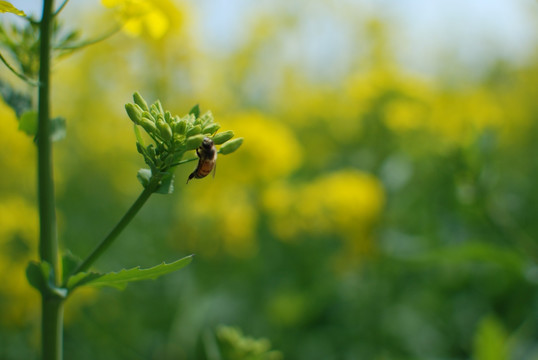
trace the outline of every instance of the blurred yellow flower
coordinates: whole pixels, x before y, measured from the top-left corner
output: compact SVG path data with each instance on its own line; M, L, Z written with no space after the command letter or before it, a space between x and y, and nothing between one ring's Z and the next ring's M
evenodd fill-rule
M0 0L0 13L10 12L11 13L21 16L25 16L25 13L22 11L14 7L11 3L6 1Z
M3 151L0 151L0 166L2 166L4 176L0 176L0 192L6 189L11 192L16 191L27 193L34 193L35 169L35 148L31 138L18 129L18 123L14 111L0 100L0 132L0 141Z
M237 257L247 257L254 256L258 249L256 234L258 222L258 213L248 188L243 186L237 186L233 184L220 184L216 181L208 183L207 178L205 183L190 182L188 190L182 196L182 201L177 205L181 209L188 209L188 212L178 211L179 215L176 229L172 229L172 238L179 237L179 241L174 240L175 245L201 255L210 257L224 253ZM202 186L204 191L199 191Z
M160 39L169 31L172 26L182 25L183 16L178 10L173 3L167 0L102 0L102 4L106 7L115 9L123 25L123 30L128 34L132 36L139 36L146 32L152 39Z
M231 115L220 120L224 127L233 129L237 135L246 138L239 151L229 158L223 156L218 159L224 164L222 174L219 167L219 176L234 181L249 182L257 180L268 181L284 177L289 174L301 164L303 153L302 148L292 131L283 123L260 113L252 112Z
M379 180L373 176L353 169L347 169L322 176L308 183L292 186L279 183L269 187L263 194L263 204L272 219L271 226L276 235L283 240L290 240L302 234L311 234L316 235L331 234L341 236L345 238L358 238L362 234L367 233L380 215L384 204L384 191Z
M0 202L0 281L2 285L0 289L0 298L2 298L2 316L0 321L9 326L21 326L35 318L34 310L39 302L39 294L31 288L26 279L25 270L28 262L34 258L37 252L37 238L38 232L37 213L33 206L20 197L11 197Z

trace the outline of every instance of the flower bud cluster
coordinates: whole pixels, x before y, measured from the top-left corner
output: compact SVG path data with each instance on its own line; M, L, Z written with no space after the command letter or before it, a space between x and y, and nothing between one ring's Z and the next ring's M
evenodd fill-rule
M126 103L125 108L128 115L135 125L135 132L137 140L137 149L143 156L146 163L150 168L152 175L168 173L171 168L179 164L184 154L199 147L206 136L212 139L215 145L222 145L218 153L227 154L237 150L242 142L242 138L231 140L235 134L230 130L217 133L221 126L214 121L213 114L209 111L201 115L197 104L187 115L180 117L164 110L159 100L149 106L142 96L137 91L133 96L134 103ZM154 142L146 146L138 128L141 127Z

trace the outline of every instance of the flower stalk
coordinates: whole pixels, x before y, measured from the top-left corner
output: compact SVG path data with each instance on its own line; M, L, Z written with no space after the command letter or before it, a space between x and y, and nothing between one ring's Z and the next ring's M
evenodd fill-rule
M44 0L42 18L40 24L40 59L38 97L38 128L37 135L38 169L38 195L40 226L39 254L42 261L51 264L54 284L59 285L60 277L58 254L58 243L56 223L55 201L52 160L52 148L50 110L50 71L52 18L53 0ZM42 359L47 360L62 360L63 330L63 299L57 296L42 291Z

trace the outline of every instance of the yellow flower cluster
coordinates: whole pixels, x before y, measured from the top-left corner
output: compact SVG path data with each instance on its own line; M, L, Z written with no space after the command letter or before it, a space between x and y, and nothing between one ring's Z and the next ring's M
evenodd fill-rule
M292 131L284 124L275 119L257 112L235 114L217 119L226 127L234 129L237 134L245 138L242 148L233 157L220 159L225 162L223 178L233 179L234 182L244 182L248 183L256 181L267 182L287 176L301 164L303 156L303 150Z
M136 37L146 33L153 39L161 39L173 27L181 26L183 21L181 14L172 2L167 0L102 0L102 4L106 7L115 9L123 25L123 30L128 34Z
M31 288L26 279L25 271L28 261L35 258L37 251L37 216L32 199L34 191L35 171L35 149L31 139L22 132L17 130L17 122L14 112L0 100L0 139L3 149L0 153L0 165L3 171L3 175L0 179L0 284L0 298L2 302L0 321L4 326L23 326L37 315L33 311L39 303L39 295Z
M274 184L266 189L263 195L263 204L271 219L271 228L280 239L292 241L304 234L338 236L350 241L361 241L375 223L381 213L384 203L384 191L378 179L373 176L354 169L347 169L324 175L308 183L294 186L282 183Z
M19 197L11 197L0 202L0 281L2 285L0 289L0 298L2 298L2 314L0 320L4 326L22 326L37 317L35 312L38 308L39 296L35 289L31 288L26 279L25 270L28 262L34 259L37 251L37 214L32 204Z

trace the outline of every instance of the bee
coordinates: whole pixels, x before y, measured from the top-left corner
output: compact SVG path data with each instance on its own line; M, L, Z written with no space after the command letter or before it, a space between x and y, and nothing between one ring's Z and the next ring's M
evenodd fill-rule
M209 138L205 137L202 142L200 146L196 151L199 161L197 166L195 170L188 176L187 184L191 179L195 178L199 179L207 176L210 172L215 170L216 167L217 151L213 141Z

